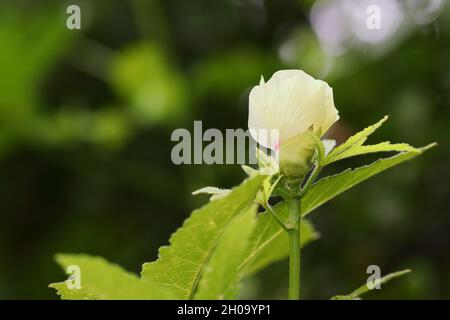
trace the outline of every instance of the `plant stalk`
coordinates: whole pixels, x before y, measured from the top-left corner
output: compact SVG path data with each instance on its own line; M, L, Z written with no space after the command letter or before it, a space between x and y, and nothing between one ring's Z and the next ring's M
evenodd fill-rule
M300 241L300 227L301 217L300 206L300 202L298 198L293 198L288 200L289 216L290 221L293 227L288 233L289 237L290 258L289 269L289 295L288 293L289 300L300 300L300 258L301 254Z
M318 164L316 164L311 174L307 180L305 184L301 190L299 194L299 197L302 198L306 193L312 184L313 183L314 183L317 177L321 170L321 166Z

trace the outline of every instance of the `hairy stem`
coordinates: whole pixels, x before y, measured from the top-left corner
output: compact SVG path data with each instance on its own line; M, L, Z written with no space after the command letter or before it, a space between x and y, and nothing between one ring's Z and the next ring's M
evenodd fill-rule
M300 299L300 242L300 224L301 220L300 205L298 198L294 198L287 200L289 209L289 218L293 227L292 229L288 231L289 237L290 254L289 273L289 300L296 300Z

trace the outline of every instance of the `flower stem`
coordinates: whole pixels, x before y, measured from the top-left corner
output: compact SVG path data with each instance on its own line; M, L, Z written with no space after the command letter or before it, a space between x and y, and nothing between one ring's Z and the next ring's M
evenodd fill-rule
M288 200L287 199L289 211L289 218L294 228L288 231L289 237L290 256L289 271L289 300L296 300L300 299L300 242L300 227L301 217L299 199L297 198L293 198Z

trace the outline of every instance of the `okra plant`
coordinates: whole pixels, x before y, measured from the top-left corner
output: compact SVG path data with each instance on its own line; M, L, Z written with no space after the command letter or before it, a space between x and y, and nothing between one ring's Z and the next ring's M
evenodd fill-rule
M366 144L366 139L386 121L387 117L355 134L337 147L333 141L321 138L340 117L334 103L332 90L326 82L315 79L301 70L284 70L276 72L266 83L263 79L251 90L249 98L249 131L261 147L257 151L258 167L242 166L246 176L244 182L231 190L209 187L198 190L193 194L207 193L211 195L210 201L203 207L194 211L171 237L167 246L160 247L157 261L144 263L140 277L100 258L82 254L58 254L55 259L65 269L75 266L80 270L65 281L49 285L64 299L234 299L238 297L242 281L275 262L289 257L288 299L299 299L301 291L301 251L309 242L318 239L318 233L308 219L308 215L320 206L348 189L385 170L416 157L435 145L434 143L418 149L405 143L393 143L386 141L375 144ZM348 169L330 176L320 177L322 168L351 157L382 152L396 153L355 169ZM357 299L371 288L366 284L348 295L336 295L333 299ZM373 281L373 287L410 271L403 270ZM274 130L279 134L261 137L254 133L261 129Z

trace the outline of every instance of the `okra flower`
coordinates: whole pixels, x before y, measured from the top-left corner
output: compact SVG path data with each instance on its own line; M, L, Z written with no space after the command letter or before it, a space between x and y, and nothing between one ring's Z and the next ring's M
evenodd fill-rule
M278 152L281 172L287 176L296 178L301 177L307 172L311 158L314 152L314 140L310 134L314 134L320 137L339 119L338 112L334 105L332 88L326 82L315 79L301 70L282 70L276 72L266 83L262 77L260 83L251 90L249 98L249 116L248 125L252 136L260 145ZM257 134L265 129L269 131L278 130L278 136Z

